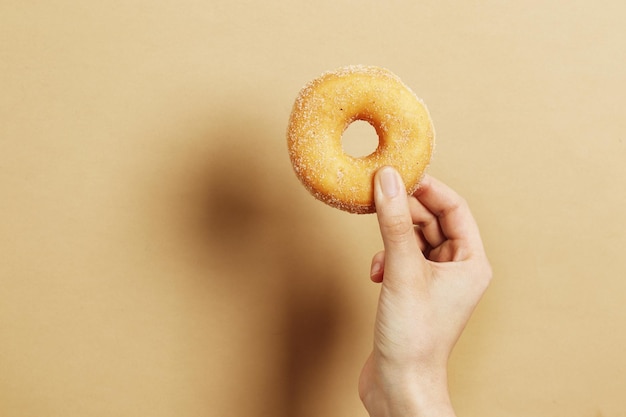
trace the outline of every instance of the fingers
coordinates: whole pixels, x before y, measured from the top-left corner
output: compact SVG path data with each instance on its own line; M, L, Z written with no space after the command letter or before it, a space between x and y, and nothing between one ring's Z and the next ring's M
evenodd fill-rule
M465 200L453 190L441 182L427 175L423 179L414 195L423 208L430 212L437 220L441 235L438 235L432 226L428 229L428 234L424 231L425 236L429 242L441 239L458 240L467 243L471 248L482 250L482 245L477 224L474 219ZM415 208L416 216L424 221L429 221L428 216L421 213L421 208Z
M461 261L473 258L487 260L477 226L465 200L446 185L429 176L425 176L413 196L407 196L400 176L393 168L385 167L377 172L374 179L374 193L377 215L384 246L384 250L376 254L372 259L370 275L372 281L400 289L416 284L416 280L409 283L410 277L420 276L432 266L428 260L436 263ZM421 271L415 275L406 271Z
M416 225L416 230L421 249L424 250L426 246L436 247L442 244L446 239L446 238L441 229L437 217L418 200L414 197L409 197L409 207L413 223Z
M408 200L402 180L397 172L392 167L384 167L377 172L374 181L376 210L379 224L384 246L388 253L408 254L412 254L417 248L411 215Z
M385 253L384 251L379 251L381 252L376 253L372 259L370 273L370 277L372 281L378 283L382 282L383 278L384 269Z
M411 213L409 206L409 198L406 194L405 187L399 174L392 167L383 167L376 174L374 180L374 193L377 215L385 251L385 269L386 283L389 271L402 271L415 265L416 256L422 256L415 233Z

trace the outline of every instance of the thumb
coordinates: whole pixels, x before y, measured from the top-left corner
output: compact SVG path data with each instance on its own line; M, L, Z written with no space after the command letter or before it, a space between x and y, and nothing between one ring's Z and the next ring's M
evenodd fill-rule
M416 258L422 256L417 241L409 208L408 199L405 187L399 174L394 168L387 166L380 169L374 177L374 196L379 226L385 250L385 271L389 272L397 268L398 272L415 264Z

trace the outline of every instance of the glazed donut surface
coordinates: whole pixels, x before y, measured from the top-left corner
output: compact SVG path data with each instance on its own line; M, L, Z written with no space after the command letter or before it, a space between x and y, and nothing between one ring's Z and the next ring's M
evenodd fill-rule
M287 133L289 155L295 172L302 183L316 198L334 207L353 213L375 213L373 193L373 178L376 171L386 165L392 166L398 170L409 194L414 192L430 160L434 144L434 129L426 106L396 75L383 68L368 66L347 66L324 74L305 85L296 98L290 118ZM342 135L349 125L356 120L368 121L374 128L379 138L378 148L369 155L359 158L348 155L342 147Z

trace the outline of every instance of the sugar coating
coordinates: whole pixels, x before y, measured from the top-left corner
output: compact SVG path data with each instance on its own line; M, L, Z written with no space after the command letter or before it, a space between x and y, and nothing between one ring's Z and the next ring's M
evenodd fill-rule
M430 160L434 143L434 130L426 105L396 75L385 69L371 66L353 65L326 72L305 85L296 98L290 118L287 135L289 153L295 174L312 195L331 206L353 213L375 213L373 194L373 175L383 165L392 165L398 170L405 183L408 193L414 193ZM356 120L365 120L374 126L379 137L379 147L371 154L358 159L344 153L341 143L341 136L350 123Z

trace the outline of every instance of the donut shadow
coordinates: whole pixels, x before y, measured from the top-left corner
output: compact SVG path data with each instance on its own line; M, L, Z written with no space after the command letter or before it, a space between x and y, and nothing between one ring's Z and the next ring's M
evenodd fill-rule
M279 314L268 317L271 334L264 335L272 346L279 346L280 352L258 362L274 361L274 367L252 370L270 383L263 384L263 392L243 393L244 397L265 399L256 409L262 410L272 403L270 412L277 417L302 417L310 415L309 407L314 401L310 390L330 376L331 370L325 359L337 346L343 306L337 294L342 290L333 283L341 282L342 269L336 254L343 249L338 244L324 239L325 225L310 218L303 222L302 212L311 213L303 204L315 202L300 187L291 170L286 150L281 154L263 151L261 144L281 142L273 147L283 149L283 138L268 130L259 132L256 121L242 122L240 116L230 124L226 122L202 134L212 145L191 159L190 175L183 180L190 191L185 193L187 212L181 214L189 249L196 254L191 261L209 257L206 268L219 270L218 276L207 276L213 286L217 280L230 305L242 303L241 288L257 288L261 294L263 286L274 286ZM261 299L258 305L245 310L244 321L260 320L255 315L264 314L268 299ZM226 378L244 378L248 375L230 375ZM203 287L207 283L195 282L194 286ZM226 376L212 375L220 380ZM216 314L209 307L208 314Z

